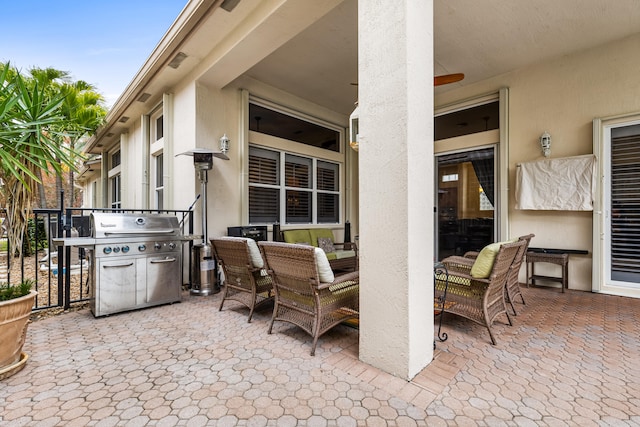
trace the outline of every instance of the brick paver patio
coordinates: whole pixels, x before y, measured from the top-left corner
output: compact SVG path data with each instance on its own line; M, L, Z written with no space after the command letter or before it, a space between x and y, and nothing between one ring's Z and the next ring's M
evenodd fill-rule
M34 322L30 325L25 351L31 356L24 370L0 383L0 425L5 426L170 426L430 426L479 425L483 426L538 425L640 425L640 326L636 318L640 300L572 291L562 294L555 288L522 289L528 305L519 305L513 328L499 322L493 327L499 344L492 347L486 329L463 319L446 316L443 328L450 340L439 344L435 361L409 383L357 361L358 331L342 325L320 338L315 358L309 355L310 337L291 326L277 322L272 335L266 334L270 313L268 306L257 311L251 324L246 322L247 310L233 304L218 313L220 294L206 297L185 296L181 303L94 319L87 308Z

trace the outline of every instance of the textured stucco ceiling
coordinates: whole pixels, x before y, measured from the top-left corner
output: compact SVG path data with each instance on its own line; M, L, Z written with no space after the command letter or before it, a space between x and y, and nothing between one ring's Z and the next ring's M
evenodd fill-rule
M640 32L640 3L636 0L534 0L528 1L496 0L434 0L434 71L436 75L461 72L465 74L463 82L437 88L441 91L479 81L533 64L597 46ZM357 88L350 84L357 81L357 0L346 0L321 19L250 69L248 75L266 83L345 114L349 113L357 96Z

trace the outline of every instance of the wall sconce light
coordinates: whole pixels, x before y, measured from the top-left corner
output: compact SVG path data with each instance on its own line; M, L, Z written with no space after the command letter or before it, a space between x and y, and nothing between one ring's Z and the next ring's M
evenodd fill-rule
M549 133L545 131L540 138L540 145L543 153L545 157L549 157L551 150L551 137Z
M358 152L359 146L359 113L358 111L359 107L356 101L356 107L350 116L349 121L350 130L349 133L349 143L351 147L354 151Z
M221 152L226 155L227 151L229 150L229 146L230 140L225 133L220 139L219 142L219 147Z

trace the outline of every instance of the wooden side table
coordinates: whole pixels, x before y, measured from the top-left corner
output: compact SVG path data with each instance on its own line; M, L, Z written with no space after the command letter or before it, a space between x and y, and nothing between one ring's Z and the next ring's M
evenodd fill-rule
M569 253L548 253L532 252L530 251L526 253L527 271L527 288L530 284L535 286L535 280L541 279L559 282L561 283L561 288L563 293L565 292L565 288L568 288L568 271ZM562 266L561 277L548 276L540 275L536 275L534 271L535 263L544 262ZM530 264L531 269L528 268Z

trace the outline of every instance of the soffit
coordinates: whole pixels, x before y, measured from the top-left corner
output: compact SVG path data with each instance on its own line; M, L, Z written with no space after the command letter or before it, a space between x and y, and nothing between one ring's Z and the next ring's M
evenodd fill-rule
M625 38L640 31L640 9L636 0L603 1L599 0L544 0L522 1L498 0L434 0L434 71L436 75L463 72L466 78L461 82L436 88L437 94L528 66ZM349 84L357 81L357 0L345 0L342 4L246 72L251 77L344 114L350 113L358 91Z
M100 139L110 132L116 138L119 131L126 131L126 124L118 124L122 114L134 118L149 113L152 105L160 101L163 92L173 91L177 85L196 80L203 84L221 87L238 78L246 76L348 116L357 97L357 57L357 0L327 0L322 2L302 3L297 0L241 0L231 13L217 8L221 0L193 0L187 6L113 108L108 118L110 122L101 132ZM466 78L458 83L435 88L436 94L566 55L598 46L639 33L640 27L640 8L635 0L533 0L528 2L505 0L434 0L434 71L435 75L462 72ZM165 66L179 51L188 55L178 69ZM143 92L153 94L146 103L136 101ZM258 16L269 7L271 15L263 19Z

